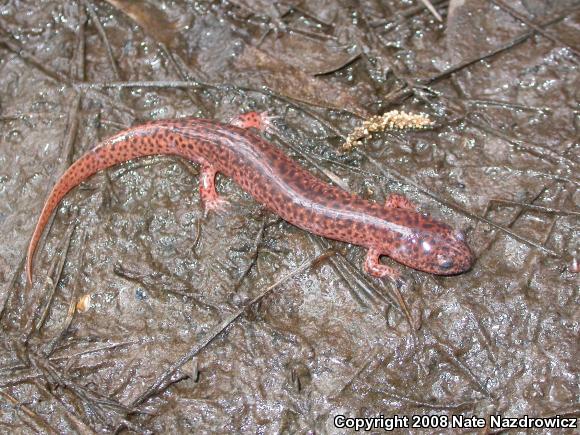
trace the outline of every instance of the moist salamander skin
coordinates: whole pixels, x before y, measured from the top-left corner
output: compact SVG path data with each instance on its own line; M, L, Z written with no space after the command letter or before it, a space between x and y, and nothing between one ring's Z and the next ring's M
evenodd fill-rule
M379 255L386 255L400 263L425 272L442 275L455 275L469 270L474 259L462 233L427 215L418 212L410 201L399 195L393 195L383 204L368 201L320 180L283 153L280 149L247 128L267 128L266 114L252 112L240 116L231 124L197 118L154 121L127 129L104 141L81 157L65 171L48 196L29 245L27 260L27 278L32 281L32 262L37 245L50 217L62 199L72 188L101 170L140 157L155 155L174 155L201 164L200 187L201 198L207 209L218 209L224 201L215 190L215 174L221 173L231 178L259 202L291 224L315 234L368 248L368 254L364 266L366 271L376 277L398 277L398 272L379 262Z

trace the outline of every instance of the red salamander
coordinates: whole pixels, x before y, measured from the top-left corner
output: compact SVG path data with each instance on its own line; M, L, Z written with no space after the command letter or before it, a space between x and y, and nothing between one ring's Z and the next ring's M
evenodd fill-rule
M240 116L230 124L205 119L191 118L155 121L127 129L106 140L82 156L66 170L51 191L45 203L29 245L27 257L27 279L32 282L32 264L37 245L49 219L61 200L72 188L101 170L140 157L155 155L176 155L201 165L200 196L207 210L219 208L224 201L215 191L215 177L218 172L230 177L259 202L293 225L318 235L368 248L364 268L372 276L397 278L399 273L387 265L380 263L379 256L384 255L412 268L437 275L455 275L469 270L474 259L463 234L427 215L417 212L416 207L402 195L392 194L384 204L368 201L318 179L275 146L248 129L252 127L263 130L268 127L270 119L266 114L253 112Z

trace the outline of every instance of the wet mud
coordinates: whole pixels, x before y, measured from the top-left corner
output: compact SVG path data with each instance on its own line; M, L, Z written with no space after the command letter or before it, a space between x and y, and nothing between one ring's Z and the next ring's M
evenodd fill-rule
M578 66L580 51L580 3L571 1L505 0L431 1L438 17L418 1L271 1L258 0L133 2L124 0L11 1L0 4L0 433L237 433L342 433L335 416L372 417L432 416L418 421L426 433L448 432L452 416L483 418L487 427L465 430L469 433L498 433L506 429L489 426L490 417L579 417L579 276L574 265L580 249ZM197 165L165 156L132 161L94 176L65 197L38 248L33 287L27 286L24 265L27 246L47 193L69 165L104 138L145 121L196 115L225 121L252 109L278 116L276 131L264 135L315 175L368 199L384 202L389 193L404 194L424 211L464 232L477 260L468 273L442 278L382 260L402 273L403 285L364 274L365 249L308 234L276 217L226 177L218 176L218 190L231 204L221 213L205 213L199 197ZM347 137L363 120L393 109L426 114L435 122L429 130L376 132L348 151L343 147Z

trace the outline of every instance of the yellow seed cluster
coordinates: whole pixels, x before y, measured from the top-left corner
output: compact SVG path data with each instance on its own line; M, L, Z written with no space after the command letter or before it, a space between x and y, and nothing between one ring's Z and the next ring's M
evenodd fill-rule
M387 130L399 130L422 129L430 127L434 124L427 115L422 113L416 114L394 110L379 116L374 116L363 122L362 126L356 127L348 136L342 149L349 150L356 146L361 145L364 138L372 138L372 134L376 132L381 132Z

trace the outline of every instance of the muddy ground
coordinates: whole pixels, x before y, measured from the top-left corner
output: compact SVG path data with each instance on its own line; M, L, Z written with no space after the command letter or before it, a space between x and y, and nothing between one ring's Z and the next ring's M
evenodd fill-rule
M137 433L162 432L335 433L334 416L436 416L426 422L445 424L445 416L579 417L579 289L573 261L579 250L579 120L578 116L580 5L572 1L434 1L441 22L417 0L356 1L328 0L271 2L262 0L130 2L125 0L11 1L0 8L0 433ZM403 272L403 287L362 273L364 249L314 236L276 218L226 177L219 178L218 189L232 205L223 213L205 215L199 198L197 165L164 156L134 161L96 175L65 197L36 257L34 286L27 288L23 266L28 241L49 189L72 162L108 135L146 120L199 115L224 121L252 109L279 116L276 132L266 137L314 173L368 199L382 202L390 191L406 194L423 210L465 232L478 261L468 273L440 278L385 261ZM346 137L364 118L393 109L427 113L436 124L429 130L379 133L348 152L342 148ZM500 432L492 427L465 432Z

